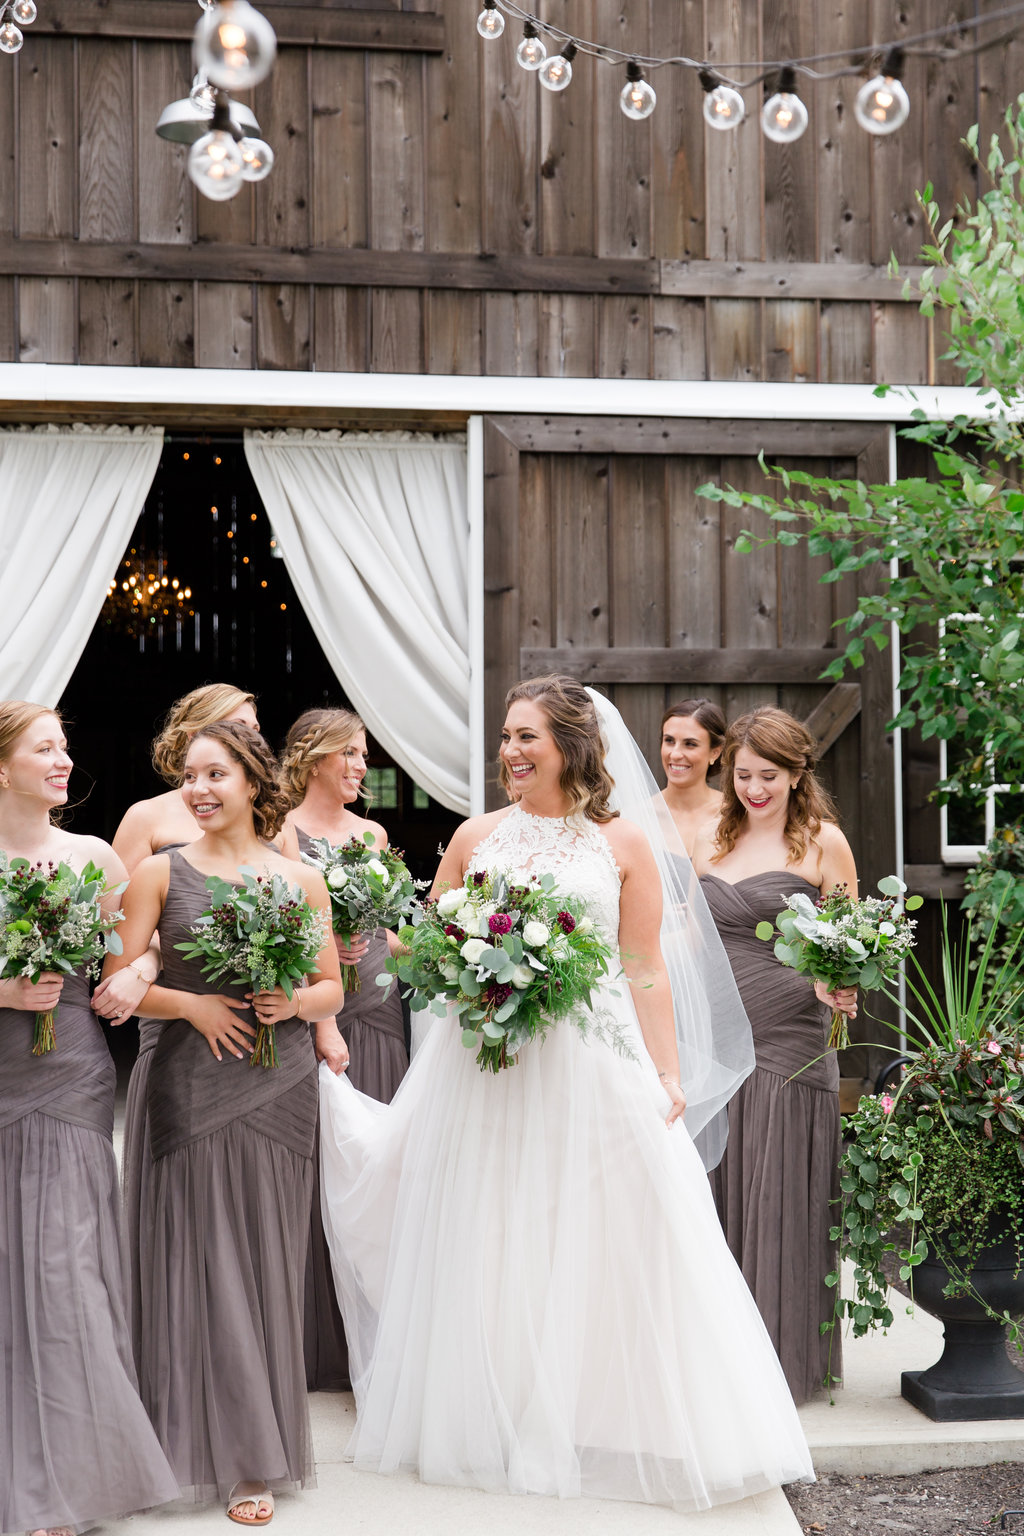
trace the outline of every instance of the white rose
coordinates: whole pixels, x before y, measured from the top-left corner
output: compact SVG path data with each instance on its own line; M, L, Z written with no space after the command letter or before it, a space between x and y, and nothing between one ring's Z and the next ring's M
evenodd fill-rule
M486 923L482 924L478 913L478 909L471 904L468 903L459 908L455 915L455 923L469 935L481 935L487 931Z
M339 866L330 871L327 877L327 883L330 888L337 890L343 888L348 882L349 877L345 870Z
M570 953L570 946L567 939L564 935L560 935L555 938L550 947L550 952L553 958L560 961L567 959Z
M442 917L450 917L460 908L465 901L467 893L464 887L444 892L437 900L437 914Z
M576 932L583 934L591 932L594 926L592 920L588 917L584 916L579 919L576 924Z
M527 988L532 982L536 974L531 966L527 964L520 964L515 967L511 977L512 986L520 990Z
M367 868L373 872L381 881L385 885L390 884L390 875L385 865L379 859L373 858L367 861Z
M539 948L548 942L550 935L550 931L546 925L536 920L530 920L523 927L523 942L532 948Z
M468 964L474 965L478 963L484 950L488 947L482 939L478 938L466 939L461 948L460 952Z
M452 963L446 963L441 966L441 974L446 982L453 983L459 979L460 971L458 966Z

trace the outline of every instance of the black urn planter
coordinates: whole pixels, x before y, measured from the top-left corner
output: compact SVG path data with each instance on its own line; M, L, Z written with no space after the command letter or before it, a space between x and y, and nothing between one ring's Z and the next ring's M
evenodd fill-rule
M901 1387L903 1397L934 1421L1024 1418L1024 1373L1014 1367L1005 1351L1005 1326L989 1317L978 1298L983 1298L993 1310L1017 1316L1024 1312L1024 1269L1015 1276L1017 1258L1015 1245L1008 1237L980 1251L971 1275L972 1294L951 1297L942 1294L951 1277L944 1264L931 1253L914 1271L914 1303L943 1322L945 1339L942 1357L927 1370L902 1372Z

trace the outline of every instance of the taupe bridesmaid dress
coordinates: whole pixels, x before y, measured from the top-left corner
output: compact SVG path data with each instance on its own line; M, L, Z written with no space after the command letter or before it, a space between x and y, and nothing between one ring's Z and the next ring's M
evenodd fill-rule
M78 975L66 978L55 1022L56 1050L41 1057L32 1056L33 1013L0 1008L0 1530L8 1532L65 1526L80 1528L177 1498L179 1489L138 1395L124 1302L116 1164L112 1144L115 1071L99 1022L90 1010L88 982Z
M252 1068L248 1053L215 1059L204 1037L185 1020L162 1022L145 1081L152 1161L141 1216L139 1388L182 1488L196 1497L225 1496L238 1479L262 1478L274 1488L308 1486L314 1482L302 1344L302 1261L307 1241L317 1103L317 1069L307 1023L290 1020L277 1027L278 1069ZM175 950L209 900L204 876L173 850L167 899L159 926L163 960L163 985L196 994L213 991L198 967ZM237 1016L253 1023L251 1010Z
M817 1001L808 980L775 959L771 944L757 939L754 928L762 919L773 921L790 894L801 891L816 900L818 888L787 871L771 871L731 884L715 876L704 876L701 883L731 963L753 1034L756 1065L728 1106L729 1134L724 1160L712 1175L713 1191L729 1246L741 1269L777 1351L796 1404L804 1403L821 1387L827 1373L837 1380L842 1372L839 1329L822 1338L819 1325L833 1317L835 1294L823 1281L838 1261L828 1230L838 1219L838 1162L841 1146L836 1052L825 1050L829 1011Z
M369 934L369 949L357 968L362 988L357 992L347 992L337 1022L351 1054L347 1075L358 1090L382 1102L390 1102L409 1065L402 1008L397 986L386 992L376 985L376 976L383 972L389 952L384 928ZM308 1258L306 1267L304 1334L307 1381L310 1390L346 1390L349 1386L348 1355L343 1322L337 1302L320 1209L319 1186L319 1155L317 1151ZM309 853L313 841L309 835L296 828L300 851Z

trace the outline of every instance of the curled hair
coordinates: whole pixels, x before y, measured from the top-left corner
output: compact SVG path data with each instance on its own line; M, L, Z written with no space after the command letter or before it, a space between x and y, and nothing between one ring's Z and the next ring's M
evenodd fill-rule
M175 788L180 785L186 754L192 737L203 728L226 719L247 703L255 706L255 696L229 684L208 684L193 690L172 704L152 745L152 762L157 773Z
M619 813L609 808L608 803L614 784L604 765L605 747L594 705L580 682L568 676L553 674L517 683L506 695L506 710L517 701L527 700L537 703L544 713L554 741L563 758L560 787L570 802L565 819L581 816L602 824L614 819ZM500 781L511 800L519 799L511 774L503 758L500 763Z
M62 726L62 717L57 709L26 701L13 700L0 702L0 762L6 761L18 739L36 720L44 716L53 716Z
M235 722L219 721L195 730L188 746L201 739L210 739L222 745L241 766L249 783L256 791L252 806L254 826L258 837L266 843L277 837L289 808L288 800L279 782L279 765L269 745L257 731Z
M281 764L282 783L292 809L301 802L307 790L309 778L319 760L349 746L358 732L366 730L363 720L352 711L340 708L315 708L306 711L295 721L288 733ZM370 800L370 792L360 785L358 793L361 798Z
M724 713L716 703L704 697L698 697L671 704L664 711L661 721L661 732L669 720L676 717L692 718L707 732L712 749L719 749L719 757L708 769L708 776L718 775L721 765L721 753L727 729Z
M723 778L723 808L715 839L716 852L712 856L713 863L732 850L743 827L747 814L735 790L734 770L737 753L743 747L784 770L800 774L799 782L790 792L784 837L789 850L787 862L794 865L800 862L825 821L837 822L838 818L833 802L815 774L818 758L817 742L803 724L781 709L764 705L737 719L728 729L722 756Z

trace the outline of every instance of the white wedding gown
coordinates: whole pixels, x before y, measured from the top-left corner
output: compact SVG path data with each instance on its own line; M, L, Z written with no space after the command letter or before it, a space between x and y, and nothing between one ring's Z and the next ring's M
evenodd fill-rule
M602 1000L617 1011L633 1057L562 1020L499 1075L481 1072L458 1027L436 1020L390 1106L379 1105L321 1067L323 1213L348 1339L358 1418L348 1455L359 1467L384 1472L411 1467L427 1482L506 1491L629 1499L697 1510L813 1475L808 1448L778 1361L722 1234L703 1166L683 1125L665 1126L668 1101L644 1045L626 983ZM592 822L573 832L562 819L536 818L515 807L475 850L470 868L554 874L561 890L578 896L612 944L618 939L619 879L609 842Z

